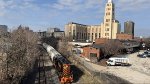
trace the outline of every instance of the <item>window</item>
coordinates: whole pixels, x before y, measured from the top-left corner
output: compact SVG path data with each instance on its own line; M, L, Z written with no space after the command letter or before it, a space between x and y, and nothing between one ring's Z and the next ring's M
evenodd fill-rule
M90 56L93 57L97 57L97 54L95 53L90 53Z
M100 39L101 35L99 32L99 37Z
M105 33L105 36L109 36L109 33Z
M88 33L88 39L90 39L90 33Z
M109 28L106 28L106 31L109 31Z
M93 39L93 32L92 34L92 41Z
M106 16L111 14L110 13L109 11L107 14L106 12Z
M79 35L78 31L77 34L77 40L79 36Z
M97 33L95 33L95 39L97 39Z
M114 7L112 10L114 11Z
M109 10L111 10L111 8L106 9Z
M75 39L75 30L73 30L73 39Z
M106 19L106 22L110 22L110 19Z
M106 22L105 26L109 26L108 22L107 24Z

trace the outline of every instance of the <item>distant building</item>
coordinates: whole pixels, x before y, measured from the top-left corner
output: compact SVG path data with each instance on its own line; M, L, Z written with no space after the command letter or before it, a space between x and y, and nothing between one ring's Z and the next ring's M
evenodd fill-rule
M99 62L101 58L104 58L102 57L106 56L105 52L103 51L106 46L106 45L102 43L105 43L109 41L118 41L122 44L122 48L120 49L120 53L123 53L121 54L126 53L131 53L138 50L140 46L140 43L136 41L132 40L128 40L127 42L127 40L123 40L111 39L100 39L96 41L95 44L90 45L88 46L84 46L82 47L83 51L81 55L81 56L94 63ZM111 47L110 45L109 47Z
M46 31L41 32L40 30L39 32L37 32L39 38L42 38L46 37Z
M21 25L17 28L20 29L30 30L28 26L25 26Z
M60 38L64 37L64 31L57 31L53 33L53 36L56 38Z
M103 44L107 42L109 40L105 38L98 38L100 39L96 39L94 44Z
M47 31L47 33L51 33L56 32L61 30L58 28L48 28Z
M6 35L8 31L8 27L5 25L0 25L0 37L2 35Z
M71 22L66 25L65 26L65 37L69 37L73 40L77 40L75 41L79 40L77 41L83 41L87 40L87 25L80 24L78 23Z
M84 41L88 40L91 41L95 41L95 39L100 38L115 39L116 39L116 34L119 33L120 33L120 26L121 28L119 21L115 19L115 5L112 0L108 0L107 4L106 2L105 12L104 19L103 23L102 23L98 25L86 25L72 22L65 25L65 36L68 37L72 37L73 40L80 41Z
M126 34L130 34L134 36L134 27L135 23L132 21L128 21L124 23L124 33Z
M58 28L48 28L46 32L46 36L49 37L53 36L54 32L57 32L61 30Z
M122 40L132 40L134 38L132 34L131 34L119 33L121 34L117 34L117 39Z

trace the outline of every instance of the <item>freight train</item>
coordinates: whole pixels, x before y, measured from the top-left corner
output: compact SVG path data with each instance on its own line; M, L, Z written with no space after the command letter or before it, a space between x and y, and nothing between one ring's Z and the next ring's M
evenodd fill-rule
M45 48L49 55L51 60L52 61L54 66L58 72L60 82L63 84L66 83L72 83L73 81L73 75L71 69L71 65L69 61L58 52L51 46L45 43L43 43L43 47Z

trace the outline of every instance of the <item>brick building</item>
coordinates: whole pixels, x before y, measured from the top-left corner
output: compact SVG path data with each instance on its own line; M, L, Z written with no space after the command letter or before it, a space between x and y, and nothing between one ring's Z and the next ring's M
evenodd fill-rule
M95 44L103 44L107 42L109 40L105 38L100 38L95 40Z
M122 40L130 40L134 39L133 35L129 34L122 33L118 34L117 35L117 39Z
M81 56L82 56L90 60L90 61L95 63L98 62L103 54L101 48L104 46L99 45L95 45L95 44L91 46L87 46L82 48L83 50L83 52Z

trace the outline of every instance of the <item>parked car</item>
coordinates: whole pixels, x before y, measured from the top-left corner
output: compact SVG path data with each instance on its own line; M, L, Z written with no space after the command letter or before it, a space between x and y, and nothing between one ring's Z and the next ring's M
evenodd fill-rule
M143 53L147 55L147 57L150 57L150 51L146 51Z
M147 57L150 57L150 50L147 55Z
M136 55L141 58L146 58L147 56L147 54L144 53Z

